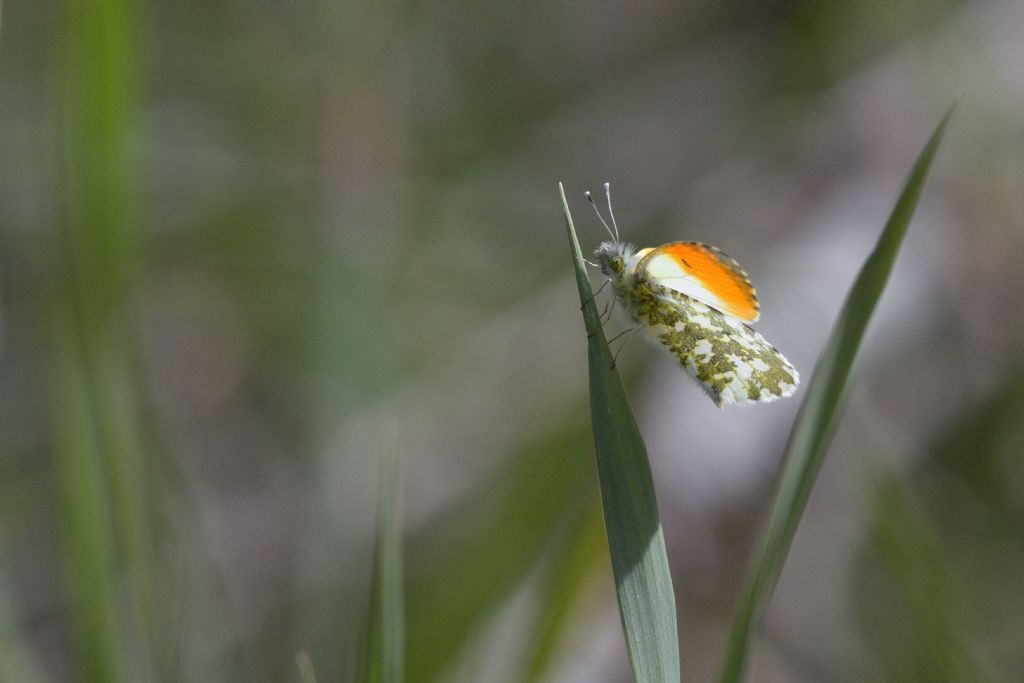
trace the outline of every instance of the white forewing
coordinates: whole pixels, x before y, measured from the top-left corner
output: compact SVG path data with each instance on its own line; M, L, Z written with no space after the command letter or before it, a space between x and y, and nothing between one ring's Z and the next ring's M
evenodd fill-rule
M720 311L730 311L729 305L701 284L697 278L688 272L671 256L667 254L655 254L644 263L644 273L646 277L669 289L679 292L708 305Z

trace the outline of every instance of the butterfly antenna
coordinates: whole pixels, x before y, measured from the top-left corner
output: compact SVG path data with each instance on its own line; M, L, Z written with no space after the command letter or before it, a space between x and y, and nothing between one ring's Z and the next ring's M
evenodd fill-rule
M604 182L604 190L607 202L608 209L614 229L616 241L619 241L619 233L616 220L612 208L610 193L610 182Z
M614 241L618 242L619 241L617 233L613 233L612 230L601 214L589 190L585 192L585 196L590 203L600 221Z

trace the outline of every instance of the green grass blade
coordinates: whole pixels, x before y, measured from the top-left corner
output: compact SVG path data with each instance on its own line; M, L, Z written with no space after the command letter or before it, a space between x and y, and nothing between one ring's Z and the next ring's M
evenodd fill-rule
M375 580L374 617L371 627L371 659L370 664L371 680L381 683L401 683L404 679L404 644L405 636L404 613L404 578L402 544L401 471L400 457L397 445L386 449L381 463L380 492L378 512L376 571Z
M871 526L871 538L886 569L895 583L904 604L889 604L892 622L899 623L904 612L908 627L892 641L899 655L891 659L899 665L893 672L902 681L970 681L981 682L990 680L976 652L971 632L967 597L939 537L915 496L905 482L893 475L873 474L872 479L873 512Z
M674 594L646 449L632 412L602 329L563 187L559 185L568 235L587 334L592 422L605 524L626 644L633 673L637 683L660 682L679 683L680 670Z
M141 426L141 404L134 350L132 305L143 236L136 210L137 171L133 149L137 107L136 6L115 1L91 6L72 2L64 6L60 69L62 121L60 140L63 165L60 230L59 291L55 305L53 401L54 442L64 527L64 560L70 594L71 618L83 667L82 676L88 680L149 679L157 676L153 654L156 648L153 547L153 493L149 485L149 466Z
M304 650L296 654L296 663L298 678L298 683L317 683L317 680L314 667L309 653Z
M9 588L4 576L0 574L0 681L18 681L29 683L42 679L33 669L33 665L30 661L31 651L25 641L24 634L19 627L18 618L13 609L9 597Z
M957 107L955 103L945 115L918 158L875 248L863 266L849 294L809 383L807 391L792 430L783 461L782 470L765 537L734 621L721 681L731 683L742 680L748 657L752 634L767 606L835 427L851 369L866 328L888 279L940 143Z
M567 530L565 539L555 547L545 579L540 600L542 606L532 630L532 641L527 651L529 657L523 678L524 683L534 683L551 678L549 670L559 654L559 646L575 624L573 617L594 578L605 570L605 550L607 543L598 501L596 495Z
M592 480L591 449L583 445L591 429L582 416L571 415L566 422L555 425L551 431L522 445L476 494L463 502L430 532L417 539L412 551L419 557L420 572L408 577L406 675L409 683L425 683L438 680L480 632L486 630L485 625L530 574L550 547L564 542L559 536L596 494L596 485Z
M52 381L53 411L62 417L53 430L55 461L61 506L64 573L70 606L69 612L82 679L115 682L124 680L123 664L126 659L117 610L117 585L114 534L110 524L109 493L104 479L87 379L79 347L74 342L74 326L69 313L61 316L56 327L54 357L59 378Z

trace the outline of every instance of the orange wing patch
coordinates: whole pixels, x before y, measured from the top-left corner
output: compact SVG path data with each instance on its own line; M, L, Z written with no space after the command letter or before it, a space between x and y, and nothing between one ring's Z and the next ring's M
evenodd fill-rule
M695 242L674 242L647 251L637 266L637 272L663 286L688 295L717 309L726 314L748 322L756 321L759 316L759 309L755 290L739 264L719 250L706 244Z

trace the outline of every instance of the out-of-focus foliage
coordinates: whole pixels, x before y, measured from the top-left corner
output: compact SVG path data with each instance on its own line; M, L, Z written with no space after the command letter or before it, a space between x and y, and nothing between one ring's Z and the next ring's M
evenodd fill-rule
M287 3L5 3L0 45L0 680L72 681L119 675L125 680L278 681L296 677L296 654L307 650L318 681L353 680L364 664L373 587L379 459L399 435L404 469L406 676L409 681L625 681L629 676L599 512L586 400L585 339L565 252L555 181L580 190L614 182L623 236L642 245L689 238L714 243L741 261L760 291L763 330L806 375L924 133L956 94L965 102L863 350L860 379L779 583L752 666L756 681L896 679L909 670L873 637L871 604L906 606L890 644L930 613L905 588L923 568L900 530L930 529L925 550L949 564L920 578L952 589L958 637L978 671L997 679L1019 670L1020 617L1012 609L1022 567L1013 501L1024 500L1013 386L1024 331L1021 136L1024 83L1018 33L1024 10L1010 2L570 3L374 2L316 6ZM797 401L719 413L666 358L631 343L618 359L649 453L677 597L683 679L710 680L719 669L733 607ZM914 523L884 519L904 506L877 504L867 476L880 462L910 490ZM578 197L570 197L584 251L602 237ZM888 546L873 575L864 568L880 537Z
M941 431L930 445L934 457L920 464L912 475L913 488L895 481L879 481L874 498L872 532L864 547L858 584L859 619L868 644L876 651L892 679L922 681L954 677L958 680L1012 680L1024 662L1018 645L1024 630L1024 618L1017 607L1024 598L1019 578L1024 575L1024 518L1016 484L1023 478L1024 426L1020 418L1024 407L1024 376L1019 369L1007 373L1004 384L976 408Z

